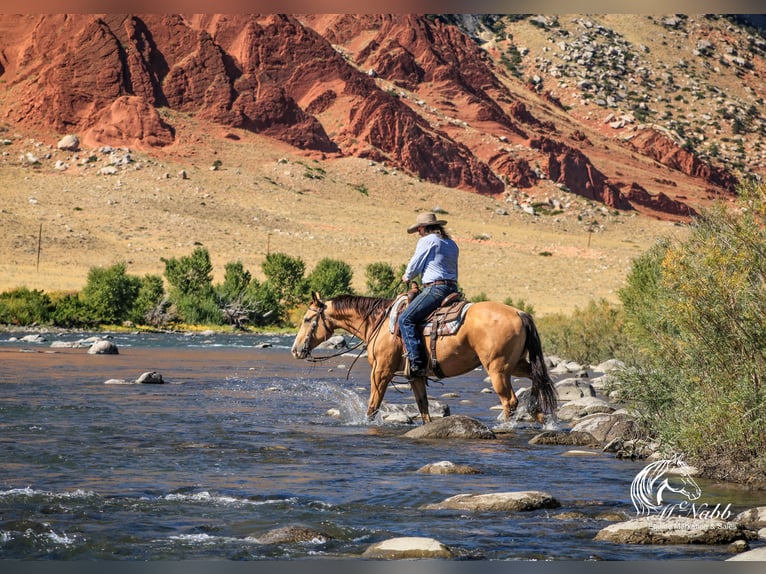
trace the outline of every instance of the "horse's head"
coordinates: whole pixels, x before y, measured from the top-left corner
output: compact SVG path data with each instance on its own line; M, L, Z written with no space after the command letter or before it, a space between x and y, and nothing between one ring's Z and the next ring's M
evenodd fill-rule
M321 298L317 291L312 294L312 301L302 320L300 327L293 344L291 350L293 356L298 359L304 359L308 357L313 349L322 342L330 338L334 329L328 322L326 315L327 305Z

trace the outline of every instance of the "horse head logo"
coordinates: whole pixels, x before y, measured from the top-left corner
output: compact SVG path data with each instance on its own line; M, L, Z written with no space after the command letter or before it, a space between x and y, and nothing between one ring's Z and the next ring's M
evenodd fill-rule
M663 513L672 503L666 501L664 497L669 496L686 499L686 501L695 501L701 496L701 490L692 477L692 468L677 456L670 459L657 461L648 465L636 475L632 482L631 489L631 499L638 515L649 515L654 512Z

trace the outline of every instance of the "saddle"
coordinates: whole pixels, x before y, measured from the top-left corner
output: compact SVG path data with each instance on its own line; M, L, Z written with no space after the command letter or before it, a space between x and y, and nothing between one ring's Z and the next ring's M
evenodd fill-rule
M436 351L436 344L439 336L450 336L456 334L463 322L466 311L473 304L465 299L460 291L448 295L443 299L439 306L432 311L419 326L420 332L424 338L429 338L430 344L431 366L435 375L439 378L445 377L438 363ZM389 330L396 337L401 337L397 320L400 313L412 299L412 293L401 295L394 303L389 318Z

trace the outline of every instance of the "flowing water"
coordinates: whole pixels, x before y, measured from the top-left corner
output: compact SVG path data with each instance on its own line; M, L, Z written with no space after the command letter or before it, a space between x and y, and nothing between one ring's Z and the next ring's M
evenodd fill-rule
M531 446L527 441L541 429L529 423L499 429L496 395L484 392L484 374L479 371L429 386L430 396L448 404L452 413L474 417L499 432L496 440L417 441L402 436L412 426L365 420L369 366L350 354L317 364L293 359L288 352L292 337L243 335L112 334L119 355L88 355L86 349L52 348L52 340L76 340L88 334L48 334L46 343L12 342L13 333L0 334L0 559L93 560L253 560L358 559L369 544L395 536L423 536L438 539L465 560L592 560L723 559L729 557L725 546L680 546L621 545L593 540L596 533L618 514L633 517L629 484L645 463L619 460L594 450L591 456L564 456L567 447ZM461 493L490 493L541 489L559 499L562 508L518 513L473 513L424 510L421 506ZM766 495L700 482L706 502L730 504L735 511L766 504ZM430 475L415 472L424 464L444 460L471 465L482 472L474 475ZM269 542L265 535L274 528L308 527L318 534L310 540L294 543ZM110 379L134 380L146 370L162 373L165 385L105 384ZM403 385L388 388L387 402L413 404L411 392Z

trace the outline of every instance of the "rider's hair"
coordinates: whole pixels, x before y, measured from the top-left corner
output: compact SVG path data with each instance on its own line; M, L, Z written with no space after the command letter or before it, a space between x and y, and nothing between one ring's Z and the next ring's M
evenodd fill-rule
M425 234L435 233L439 235L445 239L451 239L451 238L442 225L428 225L430 226L425 226L424 230Z

